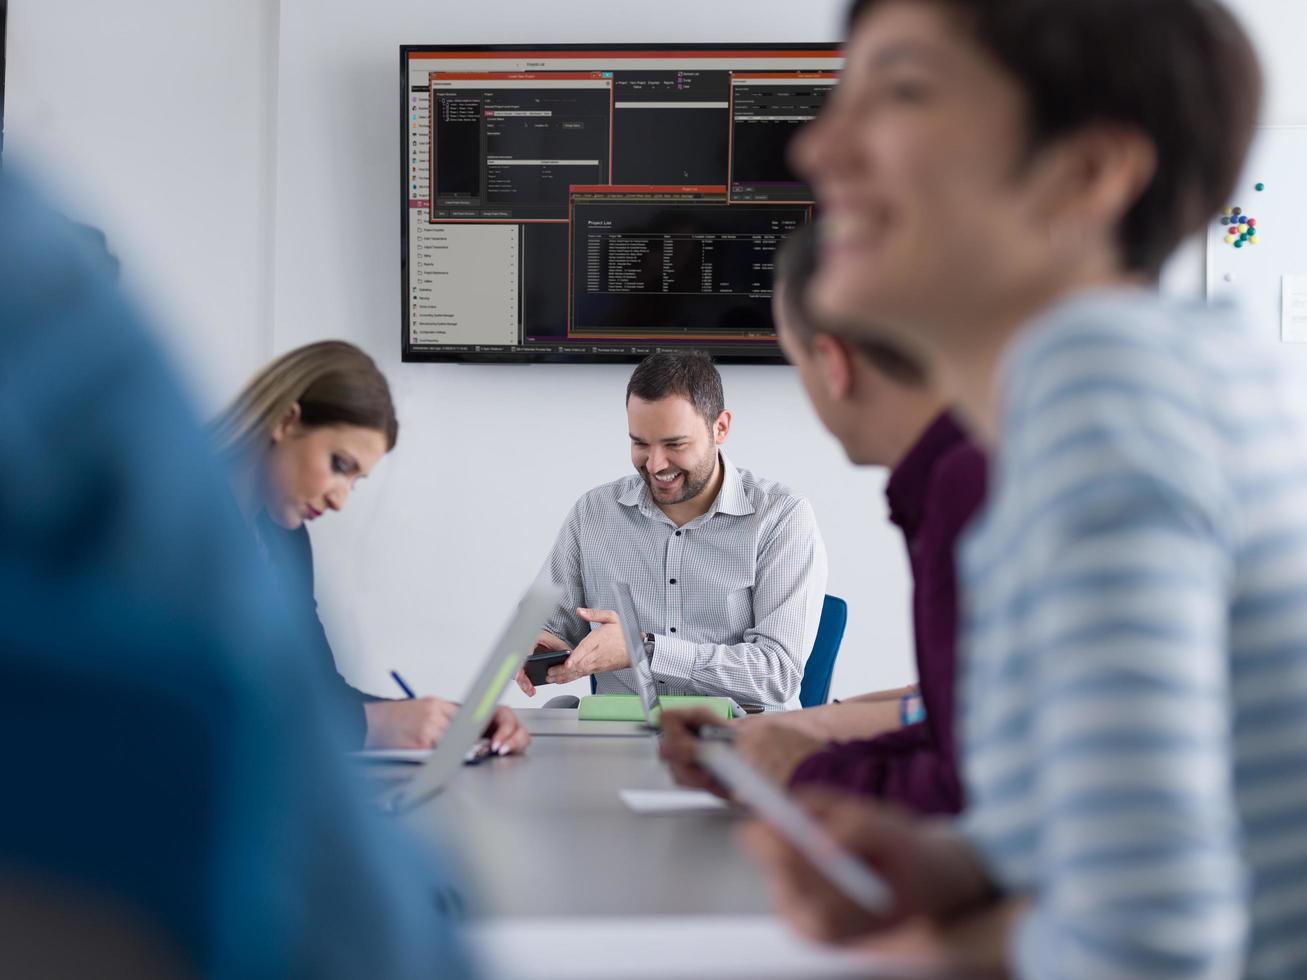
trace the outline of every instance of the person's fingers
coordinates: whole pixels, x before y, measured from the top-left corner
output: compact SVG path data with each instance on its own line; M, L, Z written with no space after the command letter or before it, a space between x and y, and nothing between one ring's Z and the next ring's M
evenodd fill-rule
M424 698L417 701L421 711L420 730L417 739L422 747L431 747L437 744L449 727L453 715L457 710L457 705L436 698Z
M659 752L677 783L690 788L707 790L725 799L731 799L729 792L713 777L698 765L698 756L700 743L697 733L699 728L705 725L715 725L723 723L720 716L706 709L688 709L671 712L663 712L660 716L660 726L661 732Z
M659 719L660 736L660 752L665 760L692 763L697 762L700 743L697 731L704 725L721 724L721 718L715 713L701 709L660 713Z
M664 727L664 733L659 741L659 755L662 760L670 764L681 765L694 763L697 758L697 749L696 740L685 731L668 733Z
M618 624L620 621L616 612L611 610L596 610L582 607L578 607L577 612L580 617L588 622L603 624Z
M736 832L737 840L746 853L767 871L779 870L784 863L789 846L778 834L767 825L756 819L743 823Z
M532 741L532 737L524 726L519 725L497 751L502 755L524 753Z
M524 751L530 742L530 735L515 712L506 706L500 706L496 711L491 738L491 750L502 755Z
M520 689L529 697L533 697L536 692L536 688L526 675L524 670L519 670L516 677L516 681Z
M581 658L588 656L592 650L594 650L598 643L595 633L592 632L585 637L573 648L568 660L563 663L569 665L573 665Z
M779 913L801 934L816 941L831 942L846 933L841 924L848 916L841 908L843 900L823 877L818 874L801 854L769 826L754 820L741 828L737 835L743 847L762 868L768 879L769 892Z
M491 750L497 752L500 746L510 734L516 719L507 714L501 706L496 709L489 724L483 733L483 737L489 737Z
M546 676L549 683L557 685L572 682L588 675L589 671L569 667L571 660L549 669Z
M684 761L669 761L668 766L669 773L677 784L686 788L701 789L708 789L711 780L707 773L697 766Z
M676 782L685 788L703 790L728 801L733 800L730 791L705 770L693 765L671 767L671 771Z
M596 645L592 634L575 647L567 659L561 663L549 669L546 676L549 682L555 684L564 684L587 676L593 672L591 660L591 653Z
M567 646L566 642L546 630L542 630L536 637L533 653L534 652L567 650Z

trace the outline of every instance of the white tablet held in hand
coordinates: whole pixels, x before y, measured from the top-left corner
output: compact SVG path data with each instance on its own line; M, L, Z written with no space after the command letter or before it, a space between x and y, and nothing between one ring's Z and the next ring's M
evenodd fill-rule
M760 817L777 830L847 897L869 913L880 915L887 913L893 905L892 891L882 877L843 848L806 812L745 760L730 744L720 741L705 741L699 748L699 764L731 791L735 798L753 808Z

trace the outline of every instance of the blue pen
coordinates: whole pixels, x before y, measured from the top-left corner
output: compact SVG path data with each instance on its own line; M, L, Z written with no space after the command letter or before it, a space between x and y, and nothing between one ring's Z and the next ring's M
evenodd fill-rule
M397 671L391 670L390 674L407 698L412 699L417 698L413 691L400 675Z

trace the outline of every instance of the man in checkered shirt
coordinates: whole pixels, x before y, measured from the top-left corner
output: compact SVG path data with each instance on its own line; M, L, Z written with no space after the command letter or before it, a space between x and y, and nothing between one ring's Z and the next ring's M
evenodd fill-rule
M785 486L736 468L721 450L733 418L725 408L720 376L708 357L695 351L652 354L637 367L626 388L633 474L590 491L575 504L563 526L541 574L566 589L562 603L536 642L539 649L574 651L565 663L549 669L548 682L562 684L593 674L598 693L635 693L637 689L615 609L614 584L629 583L659 693L728 696L743 704L797 708L804 663L815 639L828 576L825 550L810 503ZM517 682L529 696L536 690L523 673Z

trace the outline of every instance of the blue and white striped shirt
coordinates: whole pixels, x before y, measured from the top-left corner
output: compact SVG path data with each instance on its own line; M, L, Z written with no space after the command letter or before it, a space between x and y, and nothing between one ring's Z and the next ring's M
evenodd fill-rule
M963 740L970 809L964 827L998 883L1036 899L1015 940L1013 955L1021 977L1307 978L1307 418L1271 359L1234 324L1234 311L1183 307L1139 292L1082 295L1043 318L1018 339L1005 361L1003 419L989 505L963 546L966 666Z

